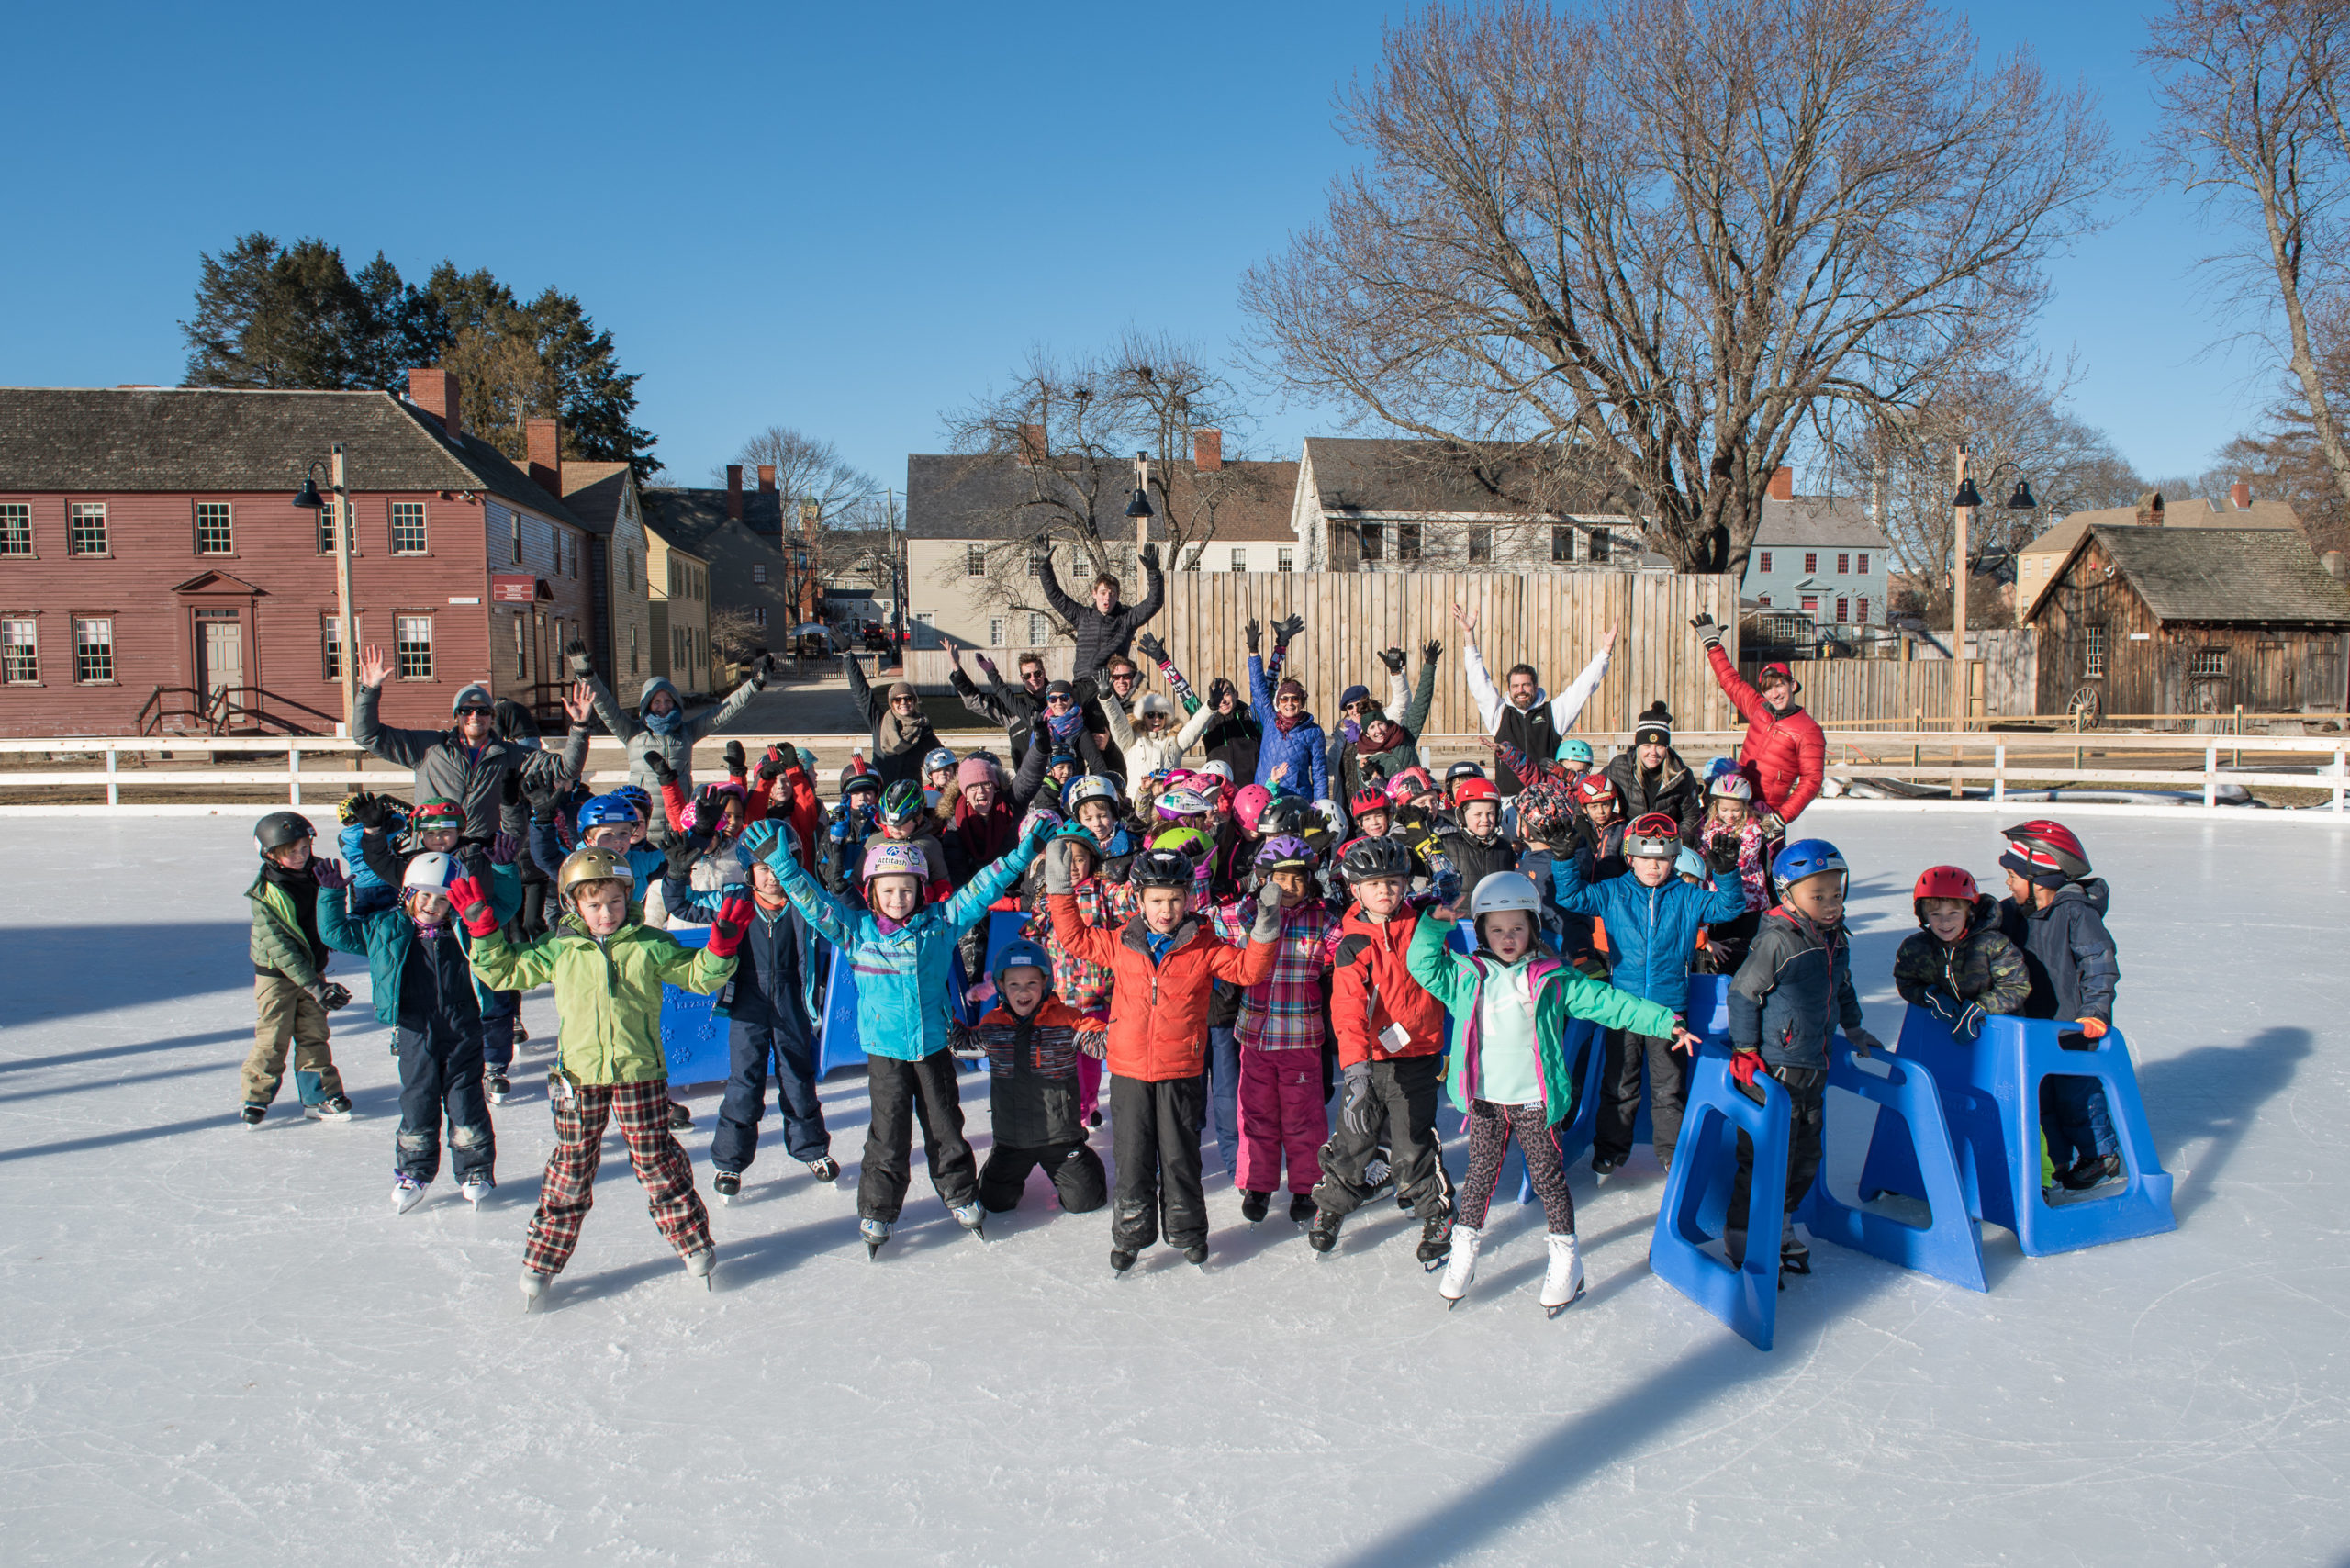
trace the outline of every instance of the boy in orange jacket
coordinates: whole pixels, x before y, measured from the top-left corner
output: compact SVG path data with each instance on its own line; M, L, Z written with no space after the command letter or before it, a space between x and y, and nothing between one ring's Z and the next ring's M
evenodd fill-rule
M1046 846L1046 904L1057 942L1071 955L1111 969L1115 977L1107 1047L1116 1168L1111 1264L1122 1275L1161 1232L1193 1265L1204 1265L1209 1249L1198 1143L1205 1108L1206 1014L1214 980L1245 989L1267 980L1275 966L1282 924L1279 889L1268 881L1245 948L1215 939L1188 908L1195 875L1189 857L1178 850L1150 849L1135 856L1129 873L1141 913L1116 930L1088 925L1077 906L1066 838Z

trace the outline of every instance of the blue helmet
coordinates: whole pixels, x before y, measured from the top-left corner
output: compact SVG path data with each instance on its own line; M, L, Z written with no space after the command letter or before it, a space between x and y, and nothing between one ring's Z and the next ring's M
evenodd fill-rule
M1016 967L1034 967L1043 971L1048 992L1052 984L1054 970L1051 958L1039 944L1024 937L1010 940L998 953L990 974L1000 992L1002 986L1002 977L1009 969Z
M1772 863L1772 877L1774 887L1782 891L1794 883L1814 875L1830 871L1843 873L1849 878L1849 868L1836 846L1823 839L1807 839L1787 844Z
M1675 860L1674 874L1696 878L1700 882L1709 880L1711 873L1707 862L1691 848L1684 847L1679 851Z
M956 768L958 761L957 754L948 748L942 746L930 751L923 759L923 770L925 775L933 771Z
M636 808L619 792L591 798L579 807L576 819L577 830L583 834L604 825L632 825L640 820Z
M1595 755L1592 747L1588 742L1578 737L1565 737L1559 742L1556 753L1557 761L1580 761L1587 765L1595 762Z
M641 787L628 783L610 791L610 797L626 802L633 809L640 820L649 821L652 801L650 794Z

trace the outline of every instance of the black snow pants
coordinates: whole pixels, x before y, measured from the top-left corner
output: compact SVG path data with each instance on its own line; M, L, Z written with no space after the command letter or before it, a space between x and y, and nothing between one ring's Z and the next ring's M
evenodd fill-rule
M1441 1058L1427 1054L1371 1062L1374 1112L1368 1133L1357 1134L1347 1127L1342 1113L1334 1116L1334 1132L1320 1152L1322 1178L1312 1193L1316 1207L1343 1216L1369 1202L1374 1193L1365 1177L1365 1166L1382 1143L1388 1147L1399 1201L1407 1201L1415 1216L1424 1221L1449 1211L1452 1193L1435 1123L1443 1073Z
M1114 1250L1137 1253L1163 1234L1169 1245L1184 1249L1205 1242L1208 1230L1201 1169L1200 1140L1207 1100L1206 1076L1203 1073L1192 1077L1153 1081L1112 1075L1111 1111L1114 1132L1115 1198L1112 1239Z
M924 1157L938 1195L950 1209L973 1202L977 1190L975 1154L964 1135L954 1057L943 1049L919 1061L910 1062L867 1054L871 1114L858 1182L859 1217L894 1223L900 1215L909 1185L912 1123L918 1116L923 1133Z
M979 1175L980 1202L990 1212L1005 1213L1019 1205L1029 1171L1040 1165L1054 1183L1061 1209L1068 1213L1088 1213L1102 1208L1108 1198L1108 1177L1100 1157L1083 1141L1027 1148L999 1144L993 1147Z

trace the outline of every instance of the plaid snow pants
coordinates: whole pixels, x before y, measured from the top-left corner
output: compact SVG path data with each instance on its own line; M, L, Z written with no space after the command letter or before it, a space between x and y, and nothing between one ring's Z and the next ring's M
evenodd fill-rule
M557 1145L545 1168L540 1202L529 1226L524 1266L549 1274L560 1272L569 1260L594 1197L592 1192L608 1121L617 1117L638 1181L646 1192L649 1211L661 1232L681 1256L713 1246L707 1211L694 1186L689 1159L670 1130L667 1079L613 1085L580 1084L569 1098L552 1102Z

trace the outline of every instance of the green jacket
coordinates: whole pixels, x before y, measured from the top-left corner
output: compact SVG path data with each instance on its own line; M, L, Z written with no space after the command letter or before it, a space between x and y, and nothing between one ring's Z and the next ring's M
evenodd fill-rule
M1576 1086L1563 1046L1570 1016L1646 1035L1670 1036L1676 1022L1672 1011L1589 978L1544 951L1532 960L1530 979L1536 991L1536 1025L1547 1122L1554 1125L1566 1119L1573 1110ZM1450 1019L1448 1092L1455 1107L1466 1114L1477 1090L1478 1005L1489 959L1451 951L1445 943L1454 926L1438 920L1420 919L1405 960L1411 976L1446 1008Z
M665 982L701 995L720 991L735 969L736 960L682 945L667 933L637 923L625 925L600 944L588 934L576 914L567 914L556 928L526 946L514 947L498 929L475 941L470 962L476 980L492 990L526 990L552 980L559 1014L559 1065L576 1083L604 1085L660 1081L667 1076L659 1025Z
M256 969L274 970L306 990L321 979L289 893L268 881L264 867L246 893L253 907L250 956Z
M354 920L349 915L347 890L320 889L318 902L318 921L321 937L330 948L368 959L374 1014L379 1022L397 1030L404 968L416 945L413 924L398 903ZM500 925L512 918L521 902L521 885L511 866L494 866L486 892ZM474 945L453 912L450 920L453 934L470 955ZM476 999L485 1008L490 1003L489 991L476 979ZM397 1051L397 1032L391 1044Z

